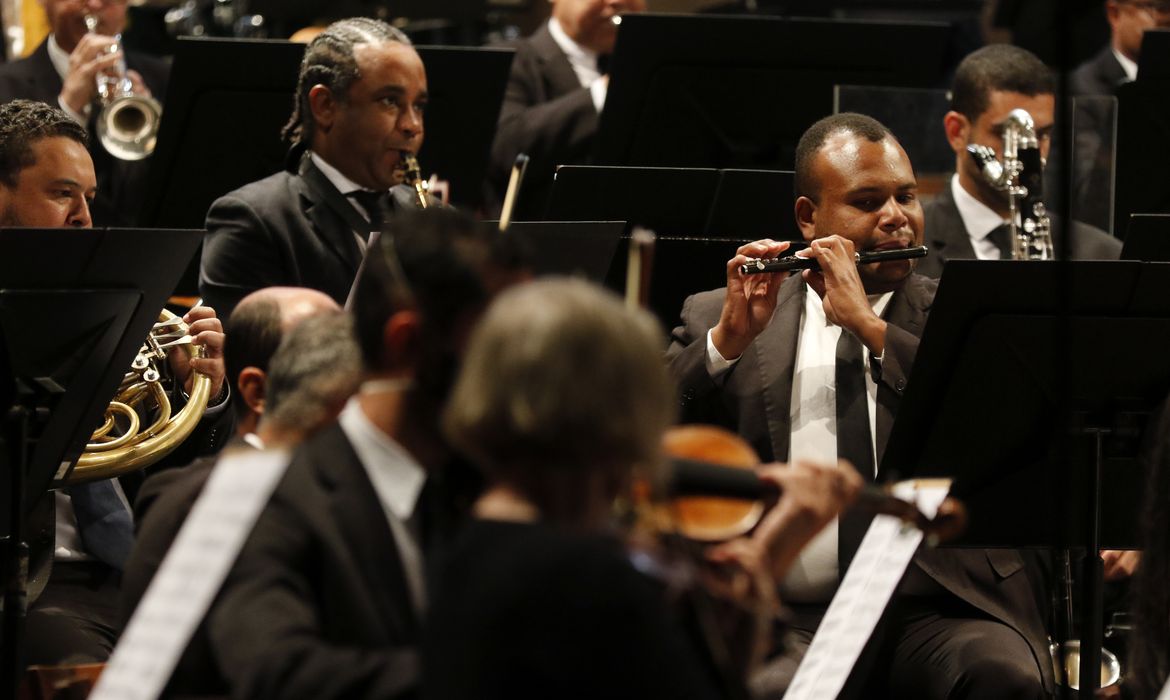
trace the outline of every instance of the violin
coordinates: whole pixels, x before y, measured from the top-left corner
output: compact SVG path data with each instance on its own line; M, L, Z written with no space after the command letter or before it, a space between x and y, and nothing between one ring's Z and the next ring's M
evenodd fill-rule
M757 471L760 461L754 450L743 438L724 428L706 425L683 425L669 429L663 439L664 452L669 459L663 490L667 500L655 508L658 520L669 518L675 530L692 540L703 542L723 541L749 533L764 515L766 502L773 502L781 495L774 482L763 479ZM862 488L852 507L874 515L884 514L898 518L907 526L922 529L931 545L956 538L966 526L966 512L961 503L948 498L933 517L928 517L916 505L892 494L896 484L882 485L869 484ZM919 485L928 485L928 480L918 480Z

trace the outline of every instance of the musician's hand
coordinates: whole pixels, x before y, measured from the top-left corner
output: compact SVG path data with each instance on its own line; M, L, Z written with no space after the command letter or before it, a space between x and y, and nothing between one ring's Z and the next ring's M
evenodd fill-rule
M758 542L746 537L739 537L709 548L705 553L706 559L713 567L709 570L703 569L703 579L707 589L720 598L731 602L740 610L748 614L752 623L738 641L746 642L745 666L749 669L756 667L770 654L772 645L772 624L780 608L775 582L771 575L766 554Z
M874 355L880 356L884 350L886 323L874 313L858 271L853 242L836 235L812 241L809 247L811 254L817 258L821 268L820 272L807 270L803 273L805 281L821 296L825 313L828 320L857 336L870 350Z
M712 341L723 357L729 360L738 358L757 336L768 324L775 310L779 288L789 273L777 273L745 275L739 269L750 258L772 258L780 256L789 246L789 242L777 242L770 239L765 239L742 245L734 256L727 264L727 290L719 322L712 332Z
M1099 553L1104 561L1104 581L1117 581L1130 578L1136 571L1140 563L1141 553L1137 550L1104 550Z
M178 351L170 353L171 366L177 380L181 382L188 395L193 387L193 371L207 375L211 380L210 399L212 400L221 395L226 372L223 357L224 339L223 327L214 310L209 307L200 306L192 308L182 319L188 326L193 345L202 346L204 350L204 357L190 360L186 352Z
M132 86L132 92L136 95L147 97L153 96L140 73L132 69L128 69L125 74L130 81Z
M116 43L112 37L93 34L85 34L69 57L69 67L64 79L59 99L75 113L84 114L85 110L97 97L96 77L101 72L114 69L122 56L121 52L110 52L110 47Z
M861 477L849 462L842 460L836 465L797 462L790 465L777 464L760 467L758 471L761 479L775 484L781 490L779 500L765 515L752 535L752 539L759 543L767 555L773 577L777 580L783 579L791 565L805 545L842 511L854 502L863 483Z

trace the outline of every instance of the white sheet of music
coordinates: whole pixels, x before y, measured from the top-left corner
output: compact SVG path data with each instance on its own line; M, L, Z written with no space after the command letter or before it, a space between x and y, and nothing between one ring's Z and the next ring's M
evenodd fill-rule
M289 464L289 453L280 450L264 451L242 450L226 454L218 463L128 624L89 700L155 700L163 690L192 635L204 617L252 527Z
M1163 688L1158 696L1157 700L1170 700L1170 679L1168 679L1166 684Z
M879 515L874 518L809 647L785 696L784 700L822 700L838 696L924 537L921 531L906 527L894 516ZM899 497L916 503L925 515L932 518L949 491L950 481L934 480L927 484L901 483L895 486L894 493Z

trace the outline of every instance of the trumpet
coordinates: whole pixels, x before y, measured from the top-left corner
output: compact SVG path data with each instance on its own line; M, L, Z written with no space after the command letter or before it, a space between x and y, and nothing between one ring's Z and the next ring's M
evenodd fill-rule
M134 94L132 82L127 75L125 60L120 59L113 73L100 72L96 78L97 88L101 108L96 125L96 133L103 147L112 155L122 160L134 161L144 159L152 153L156 144L162 109L158 101L149 96ZM85 15L85 21L87 28L91 34L96 32L98 21L96 15ZM112 54L121 51L121 35L117 34L107 51Z

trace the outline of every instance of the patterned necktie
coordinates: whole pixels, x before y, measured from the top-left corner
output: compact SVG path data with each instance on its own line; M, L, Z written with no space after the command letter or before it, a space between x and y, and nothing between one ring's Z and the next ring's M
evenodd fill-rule
M71 499L81 539L87 551L103 562L118 570L123 570L134 540L133 522L129 512L118 495L112 480L107 479L68 487L67 492Z
M392 210L388 193L359 190L347 194L360 204L366 212L370 227L370 232L383 232Z
M1012 246L1010 226L1005 222L994 229L988 234L987 239L994 243L1000 253L1000 259L1012 259Z
M873 440L871 435L862 346L861 342L849 331L842 329L836 348L836 390L837 446L838 458L849 460L867 483L874 480ZM839 575L843 577L873 517L853 509L842 514L838 524L838 555Z

